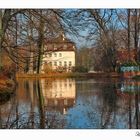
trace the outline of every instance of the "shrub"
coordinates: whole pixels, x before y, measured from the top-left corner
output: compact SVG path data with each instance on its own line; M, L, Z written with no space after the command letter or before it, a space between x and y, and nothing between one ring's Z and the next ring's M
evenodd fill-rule
M52 73L53 72L52 67L48 65L44 65L44 70L43 68L44 73Z
M72 71L73 72L77 72L81 73L88 72L88 69L83 66L77 66L73 68Z
M7 77L8 78L14 78L16 71L15 65L14 64L12 65L7 66L9 65L3 65L5 66L1 67L0 74Z

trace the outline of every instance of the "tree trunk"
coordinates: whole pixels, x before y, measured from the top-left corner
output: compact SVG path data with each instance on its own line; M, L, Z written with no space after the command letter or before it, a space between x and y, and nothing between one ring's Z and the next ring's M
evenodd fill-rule
M136 52L135 60L138 61L139 60L138 47L138 43L139 35L138 31L139 33L138 28L138 12L136 8L134 11L135 22L134 20L134 45Z
M127 14L128 17L127 18L128 22L127 20L128 28L127 29L128 35L127 33L128 37L128 43L127 41L128 45L127 43L128 55L128 61L130 61L130 56L131 58L130 53L130 9L128 9L127 12L128 16Z
M0 71L2 67L2 31L3 33L2 26L2 10L0 8Z
M42 51L44 39L44 22L42 18L43 17L40 17L40 21L39 30L39 34L38 47L38 54L37 67L37 74L41 73L40 72L41 63L42 59ZM42 9L40 12L41 16L42 14Z

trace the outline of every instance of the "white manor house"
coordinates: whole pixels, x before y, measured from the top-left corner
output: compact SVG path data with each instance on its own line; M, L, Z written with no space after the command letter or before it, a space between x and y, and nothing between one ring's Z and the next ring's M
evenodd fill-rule
M64 71L68 72L72 70L73 67L75 67L75 54L76 48L74 43L68 39L67 39L63 36L65 35L61 36L53 40L49 41L47 41L46 45L44 47L44 51L45 53L43 55L42 62L41 73L45 73L45 68L47 67L48 69L48 67L52 69L53 70L61 72Z

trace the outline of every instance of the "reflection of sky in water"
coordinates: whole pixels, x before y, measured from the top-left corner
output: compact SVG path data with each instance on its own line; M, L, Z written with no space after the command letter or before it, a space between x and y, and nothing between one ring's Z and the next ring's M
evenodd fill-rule
M99 122L100 122L99 120L100 116L96 111L96 105L95 105L97 101L96 98L90 98L89 101L89 104L83 104L85 103L81 101L83 100L78 100L76 105L75 106L75 107L70 109L67 114L68 114L67 117L67 127L65 128L98 128L99 126ZM95 104L91 105L90 103L92 102ZM92 119L92 123L91 121Z

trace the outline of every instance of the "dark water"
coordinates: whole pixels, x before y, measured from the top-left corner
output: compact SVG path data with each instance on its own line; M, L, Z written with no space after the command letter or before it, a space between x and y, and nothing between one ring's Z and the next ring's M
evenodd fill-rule
M16 95L12 97L9 101L4 104L0 105L0 128L49 128L53 129L60 128L81 128L104 129L119 129L140 128L140 111L139 113L140 105L140 82L137 82L129 80L121 82L116 79L71 79L43 79L37 80L19 79L18 84L16 90Z

